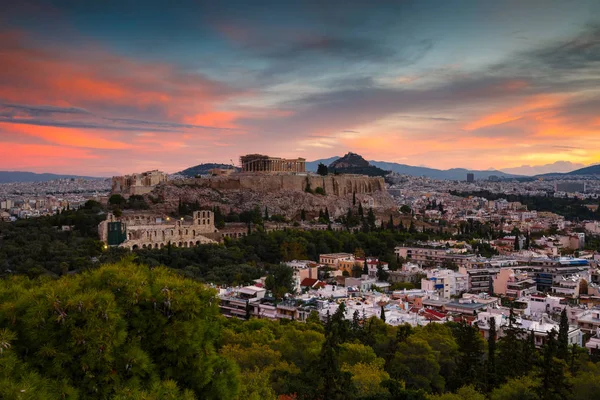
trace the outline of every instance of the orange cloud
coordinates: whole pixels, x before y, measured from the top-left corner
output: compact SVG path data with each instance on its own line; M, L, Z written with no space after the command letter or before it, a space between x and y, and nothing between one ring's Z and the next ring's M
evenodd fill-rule
M566 100L569 96L563 95L548 94L533 96L525 100L518 106L484 116L464 126L464 130L471 131L485 127L503 124L509 122L515 121L528 116L541 117L539 112L549 108L558 106Z
M41 126L17 124L5 124L4 126L11 132L39 138L47 142L63 146L87 148L94 149L126 149L131 147L130 145L117 140L110 139L103 137L99 133L93 134L87 132L80 129L72 128ZM103 136L117 136L113 133L102 133Z

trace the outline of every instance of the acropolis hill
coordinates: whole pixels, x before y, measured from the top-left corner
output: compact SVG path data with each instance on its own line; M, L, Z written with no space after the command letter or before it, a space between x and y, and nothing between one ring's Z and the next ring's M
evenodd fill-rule
M171 180L156 186L147 196L152 207L156 212L167 213L176 210L180 202L191 203L198 203L203 207L219 206L224 210L242 211L251 209L256 206L268 208L270 214L279 214L291 219L298 219L302 209L310 217L318 215L319 211L327 208L332 217L344 216L353 205L353 198L368 208L372 207L376 214L387 216L396 209L393 200L386 191L383 177L346 174L324 176L305 173L305 159L284 159L258 155L248 155L241 158L241 172L231 173L225 175Z

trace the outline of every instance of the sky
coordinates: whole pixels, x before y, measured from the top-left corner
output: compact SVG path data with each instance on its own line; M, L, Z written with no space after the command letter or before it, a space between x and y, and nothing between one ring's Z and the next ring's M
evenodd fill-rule
M171 173L205 162L238 163L241 154L258 153L281 157L325 158L353 151L368 159L439 168L499 169L514 173L563 172L600 162L600 0L511 0L503 1L413 0L193 1L22 1L6 3L0 16L0 169L106 176L158 169Z

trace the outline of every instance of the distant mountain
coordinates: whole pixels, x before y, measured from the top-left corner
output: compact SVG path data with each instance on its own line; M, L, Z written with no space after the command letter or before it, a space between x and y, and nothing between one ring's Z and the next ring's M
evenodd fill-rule
M232 168L232 165L228 164L212 163L203 163L205 164L200 164L186 169L182 171L176 173L176 175L181 175L189 177L195 177L198 175L204 175L208 174L211 169L217 168L221 168L225 169Z
M511 174L530 176L536 176L546 174L561 174L566 173L585 167L585 164L573 163L569 161L557 161L553 163L542 165L521 165L520 167L502 168L502 171L506 173Z
M361 156L355 153L349 152L344 156L332 162L328 167L331 172L350 174L358 174L372 176L384 176L388 174L388 172L376 166L372 165Z
M48 173L37 173L18 171L0 171L0 183L28 182L44 182L59 179L84 178L85 179L104 179L106 178L91 177L71 175L64 175Z
M569 175L600 175L600 164L596 165L590 166L573 171L572 171L566 174Z
M518 177L517 175L507 174L501 171L495 170L470 170L462 168L454 168L446 170L441 170L432 168L411 166L403 164L393 163L378 161L370 161L371 164L387 170L405 175L414 176L423 176L440 180L466 180L468 173L473 173L476 180L486 180L493 176L503 179Z
M316 161L306 162L306 171L311 172L316 172L319 164L322 163L327 166L328 166L333 162L340 158L340 156L336 156L328 158L317 160Z
M508 174L501 171L493 170L480 171L476 170L475 171L461 168L457 168L446 170L442 170L424 167L419 167L396 163L381 161L367 161L372 166L377 167L382 170L396 172L400 174L412 176L423 176L440 180L466 180L467 173L474 173L475 179L480 180L489 179L490 176L495 176L501 179L517 178L519 175ZM321 162L327 165L331 164L331 158L312 161L307 164L307 171L316 172L316 166ZM308 168L308 164L314 165L314 169Z

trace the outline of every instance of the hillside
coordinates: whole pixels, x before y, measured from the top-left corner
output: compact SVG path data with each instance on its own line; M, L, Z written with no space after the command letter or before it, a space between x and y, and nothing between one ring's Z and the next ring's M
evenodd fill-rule
M70 175L64 175L48 173L38 173L18 171L0 171L0 183L28 182L43 182L60 179L80 178L89 179L103 179L105 178L88 177L84 176Z
M214 163L204 163L186 169L175 174L190 177L195 177L198 175L204 175L208 174L211 169L218 168L222 168L226 169L228 168L232 168L232 166L228 164Z
M385 176L389 172L372 165L361 156L355 153L349 152L344 156L332 162L329 166L330 172L346 174L358 174L372 176Z
M583 168L567 173L566 175L600 175L600 164L596 165L590 166Z

